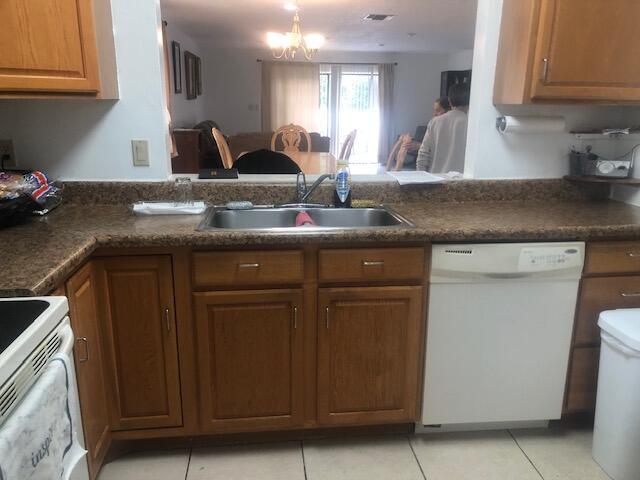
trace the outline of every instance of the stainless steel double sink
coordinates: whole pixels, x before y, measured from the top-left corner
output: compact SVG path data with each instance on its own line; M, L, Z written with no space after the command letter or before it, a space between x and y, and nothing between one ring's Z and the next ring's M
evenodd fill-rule
M409 228L415 225L387 207L363 208L345 208L294 206L284 207L256 207L246 210L229 210L224 207L210 207L207 211L205 217L198 227L198 230L278 231L311 231L337 229L352 229ZM301 212L307 212L316 225L295 227L296 216Z

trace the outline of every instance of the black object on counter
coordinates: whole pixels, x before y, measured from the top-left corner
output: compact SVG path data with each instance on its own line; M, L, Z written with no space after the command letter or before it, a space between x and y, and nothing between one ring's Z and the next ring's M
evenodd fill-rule
M238 170L234 168L228 169L221 168L219 169L200 169L198 177L200 179L238 179Z
M352 191L350 190L344 202L341 201L336 191L334 189L333 196L333 205L338 208L351 208L352 206Z
M30 217L33 211L39 208L38 204L29 197L30 196L22 195L14 199L8 200L0 200L0 228L15 225L23 221L28 217Z

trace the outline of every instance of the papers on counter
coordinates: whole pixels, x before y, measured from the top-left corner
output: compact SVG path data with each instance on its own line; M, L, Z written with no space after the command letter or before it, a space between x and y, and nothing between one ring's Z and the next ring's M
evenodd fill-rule
M164 202L139 202L132 205L133 212L137 214L148 215L177 215L190 214L195 215L203 213L206 209L205 201L197 201L190 204L186 203Z
M399 171L395 172L387 172L387 174L393 177L400 185L423 184L437 184L444 183L445 178L423 171Z

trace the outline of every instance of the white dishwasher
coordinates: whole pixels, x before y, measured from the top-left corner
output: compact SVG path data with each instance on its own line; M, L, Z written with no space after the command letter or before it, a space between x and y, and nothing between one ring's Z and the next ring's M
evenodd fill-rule
M562 409L566 375L578 288L584 261L584 243L546 243L433 245L432 254L422 420L423 425L486 424L541 421L560 418Z

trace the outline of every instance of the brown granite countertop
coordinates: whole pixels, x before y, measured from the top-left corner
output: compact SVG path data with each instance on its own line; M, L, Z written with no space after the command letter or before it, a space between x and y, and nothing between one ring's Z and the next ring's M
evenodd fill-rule
M640 208L618 202L606 201L572 201L534 202L518 201L439 203L409 202L390 206L416 224L415 228L404 229L317 231L298 231L291 233L227 232L197 232L195 228L202 216L160 216L148 217L134 216L125 205L92 205L88 207L67 203L46 217L31 220L25 224L0 230L2 253L0 260L0 296L41 295L47 294L83 263L97 247L137 247L182 246L205 247L260 245L294 245L311 242L323 243L404 242L534 241L640 238Z

